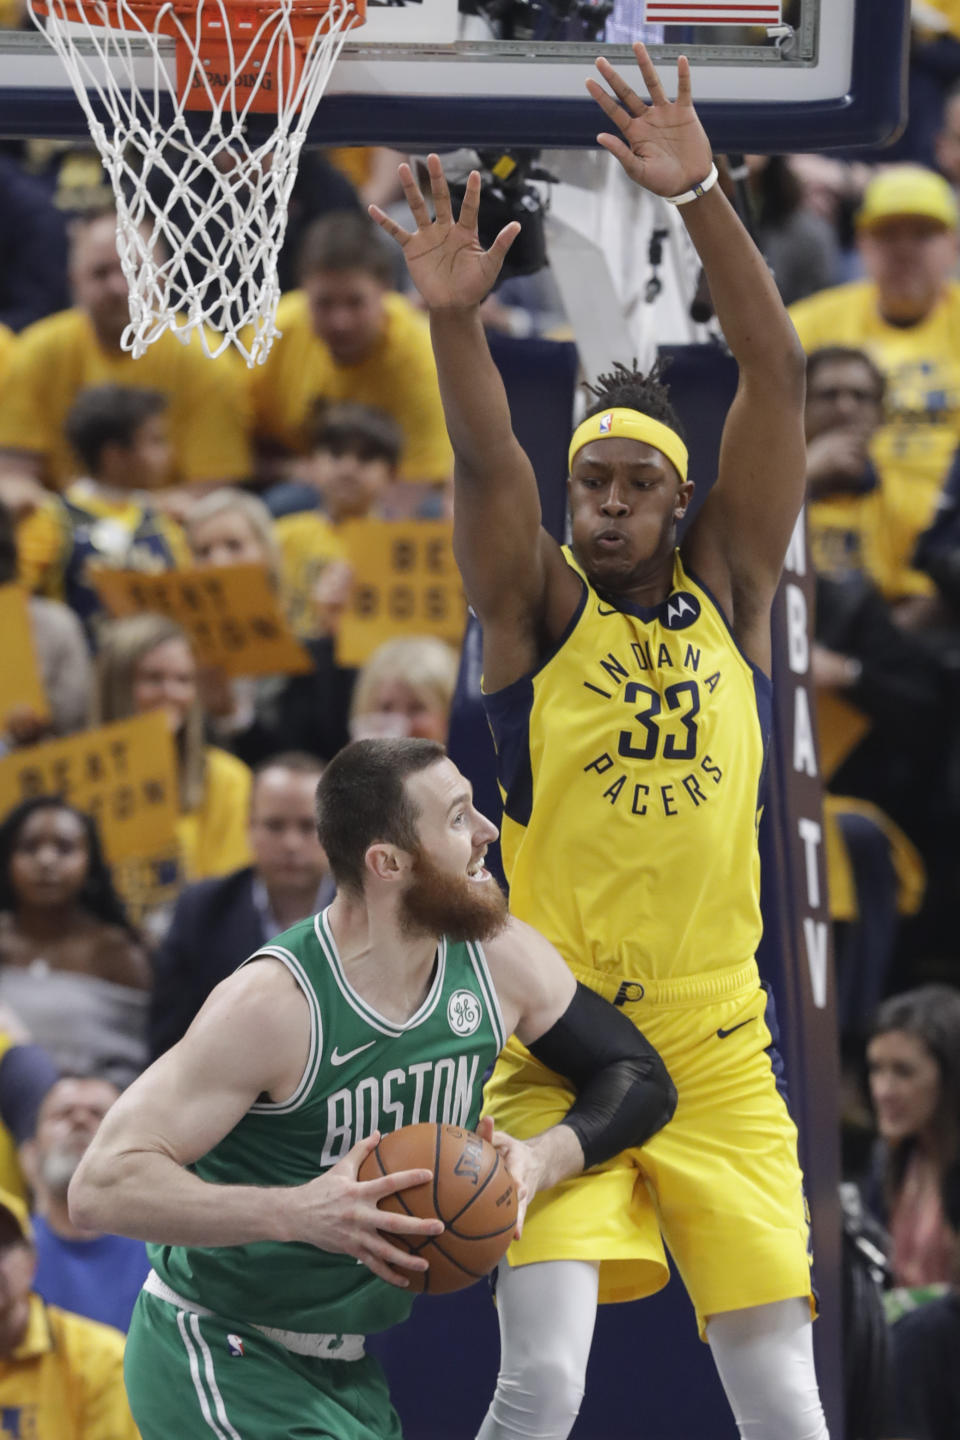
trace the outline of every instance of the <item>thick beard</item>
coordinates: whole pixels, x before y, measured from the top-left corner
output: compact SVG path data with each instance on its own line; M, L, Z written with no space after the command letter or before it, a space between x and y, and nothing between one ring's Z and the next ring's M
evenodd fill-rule
M39 1170L41 1179L51 1194L60 1199L65 1199L71 1181L83 1157L86 1147L52 1149L45 1152L40 1162Z
M470 881L465 875L453 875L438 868L421 850L415 856L413 878L401 901L400 924L405 934L444 935L454 943L490 940L502 930L508 918L508 901L495 879L480 883Z

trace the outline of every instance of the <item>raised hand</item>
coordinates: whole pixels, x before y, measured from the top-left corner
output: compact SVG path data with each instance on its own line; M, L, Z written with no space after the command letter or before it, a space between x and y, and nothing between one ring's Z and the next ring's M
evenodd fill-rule
M477 223L481 183L479 172L471 171L458 218L454 220L449 190L438 155L432 153L427 160L435 218L431 218L426 202L408 164L401 164L398 174L417 229L410 233L374 205L369 206L370 216L401 246L410 276L429 309L470 308L479 305L493 287L509 249L520 230L519 222L510 222L500 232L488 251L479 242Z
M647 105L605 58L598 58L595 65L613 92L612 96L592 77L585 82L590 93L625 138L606 133L597 135L598 143L616 157L630 177L653 194L670 197L682 194L707 178L712 162L711 146L693 106L689 63L685 56L678 59L678 90L676 102L669 100L644 45L638 42L632 46L651 101Z

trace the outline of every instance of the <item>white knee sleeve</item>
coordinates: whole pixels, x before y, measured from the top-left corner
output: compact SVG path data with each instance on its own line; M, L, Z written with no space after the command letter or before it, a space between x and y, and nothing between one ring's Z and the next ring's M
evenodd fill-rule
M742 1440L829 1440L815 1373L809 1303L803 1297L711 1316L706 1327L707 1338Z
M598 1266L584 1261L557 1261L512 1268L503 1260L497 1276L497 1301L501 1339L501 1363L494 1398L476 1440L566 1440L576 1419L584 1392L585 1375L595 1322L598 1287Z

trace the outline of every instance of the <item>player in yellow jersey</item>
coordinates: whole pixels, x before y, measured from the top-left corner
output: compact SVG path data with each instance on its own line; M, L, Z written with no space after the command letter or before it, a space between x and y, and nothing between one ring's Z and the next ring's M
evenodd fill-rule
M455 547L469 598L484 627L484 684L504 795L503 850L514 911L548 935L578 979L622 1007L661 1051L678 1088L676 1120L639 1152L631 1150L538 1198L497 1279L503 1360L496 1395L480 1432L482 1440L566 1437L580 1405L597 1301L649 1295L667 1281L666 1242L692 1299L743 1437L753 1440L826 1440L813 1360L808 1235L794 1127L780 1091L775 1022L753 958L761 931L756 824L770 713L771 605L804 491L804 356L766 266L717 184L709 143L692 106L689 65L679 60L677 101L670 102L642 45L635 50L651 103L646 105L603 59L588 89L625 138L599 137L635 182L679 205L741 375L723 434L718 480L678 551L676 532L691 497L686 448L663 387L618 368L597 387L598 401L570 444L571 548L563 549L543 530L535 476L511 429L505 393L485 341L479 309L520 226L508 224L486 252L477 239L480 176L472 174L456 221L439 159L428 160L435 220L406 166L399 171L417 227L409 233L375 209L370 213L402 245L409 271L428 308L447 425L455 449ZM498 1063L485 1102L500 1126L527 1136L562 1114L570 1096L561 1079L512 1041Z

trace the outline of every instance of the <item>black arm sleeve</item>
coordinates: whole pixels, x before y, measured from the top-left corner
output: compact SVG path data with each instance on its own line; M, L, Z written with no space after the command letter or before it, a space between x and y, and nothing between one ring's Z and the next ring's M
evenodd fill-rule
M677 1102L676 1090L658 1053L621 1011L579 982L573 1000L558 1021L528 1048L538 1061L573 1082L578 1096L562 1122L572 1128L583 1148L586 1168L599 1164L626 1149L643 1145L672 1118Z

